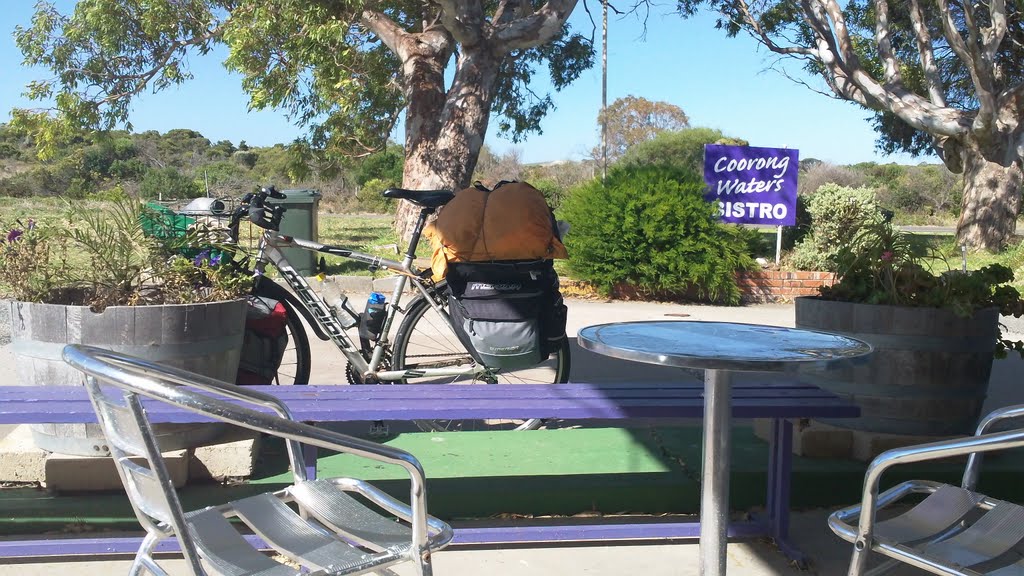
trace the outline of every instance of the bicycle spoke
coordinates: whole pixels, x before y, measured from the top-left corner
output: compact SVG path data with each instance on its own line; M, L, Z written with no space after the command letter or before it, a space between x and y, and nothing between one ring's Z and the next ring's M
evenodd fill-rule
M466 350L445 319L424 301L420 300L411 305L395 339L394 363L395 369L427 369L472 363L472 357ZM521 370L491 370L477 375L406 378L405 383L459 385L483 385L496 383L511 384L548 384L566 381L568 376L568 343L540 364ZM543 422L539 419L524 420L446 420L416 421L417 425L425 431L484 430L513 429L524 430L539 427Z

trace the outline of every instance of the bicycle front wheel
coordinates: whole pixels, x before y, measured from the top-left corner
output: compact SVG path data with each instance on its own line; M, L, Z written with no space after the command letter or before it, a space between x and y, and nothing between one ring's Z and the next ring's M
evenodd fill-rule
M393 349L393 365L396 370L411 369L421 369L472 364L474 360L453 331L448 321L435 310L426 299L420 296L412 301L396 334ZM454 384L458 385L499 383L516 384L550 384L567 382L570 370L569 338L565 338L558 350L538 365L518 370L493 370L483 376L456 376L409 378L403 383L430 384ZM416 422L420 429L426 431L489 430L509 429L520 430L536 429L543 424L543 419L516 420L420 420ZM437 288L442 309L447 313L448 297L447 286L441 285Z

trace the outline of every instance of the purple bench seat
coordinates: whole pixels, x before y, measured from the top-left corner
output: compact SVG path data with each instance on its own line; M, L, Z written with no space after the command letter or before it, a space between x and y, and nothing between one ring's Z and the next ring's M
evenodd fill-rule
M545 418L563 420L611 420L622 425L703 417L703 383L697 382L641 383L574 383L554 385L402 385L263 387L265 391L284 400L296 419L312 423L380 420ZM787 544L792 440L792 419L858 417L859 408L809 384L773 383L733 383L733 418L764 418L772 420L765 518L731 526L729 534L737 537L772 536L787 555L801 561L800 553ZM625 539L671 539L696 538L700 532L698 523L640 523L636 524L498 527L457 529L453 544L515 543ZM0 387L0 424L95 422L95 417L83 387ZM132 539L85 539L0 542L0 557L81 553L110 553L134 551L138 542ZM153 402L148 409L151 421L158 423L182 423L206 421L196 414ZM307 451L307 465L315 469L315 451Z

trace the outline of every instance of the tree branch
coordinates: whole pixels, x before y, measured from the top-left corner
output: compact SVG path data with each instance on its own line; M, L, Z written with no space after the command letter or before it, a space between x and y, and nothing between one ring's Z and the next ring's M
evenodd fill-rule
M921 64L928 87L929 97L932 102L939 106L947 106L942 86L941 75L936 63L931 37L926 24L919 0L910 0L910 16L917 43Z
M166 49L162 55L157 56L152 67L145 71L133 74L118 75L112 72L108 73L107 79L119 79L133 82L134 86L130 89L114 94L109 94L95 102L99 104L107 104L136 95L143 91L151 80L166 67L175 53L186 50L190 46L200 45L216 38L223 32L225 22L223 22L206 33L190 39L179 40ZM92 86L102 86L98 79ZM89 72L83 69L82 74L89 77Z
M797 53L815 57L823 66L822 76L834 93L840 97L860 104L870 109L887 111L896 115L915 128L937 135L954 135L962 133L966 127L966 117L963 112L936 104L908 90L899 81L887 82L883 85L869 75L859 64L859 60L852 50L852 44L838 3L833 0L801 0L802 11L805 21L814 33L815 49L805 47ZM768 35L758 25L744 0L737 0L737 6L748 27L758 33L759 38ZM792 55L793 52L778 46L769 38L767 42L763 43L775 53Z
M773 52L784 55L805 55L816 57L818 53L813 49L797 45L787 46L781 46L768 35L761 26L759 21L753 17L745 0L740 0L736 6L741 13L742 19L741 25L748 29L752 37Z
M389 17L382 13L374 10L364 10L360 15L360 22L381 39L384 44L404 62L410 56L406 44L401 41L410 34L393 22Z
M983 37L982 41L985 57L990 66L994 64L996 53L1007 32L1007 25L1005 0L990 0L990 6L989 6L991 25L990 27L982 31Z
M979 72L979 63L973 58L970 50L957 29L951 13L948 0L937 0L939 9L942 14L942 23L945 37L950 47L967 68L971 77L979 104L979 109L975 121L985 123L991 120L994 113L994 99L990 85L984 81ZM965 15L970 10L965 5Z
M531 8L528 1L520 0L501 0L495 13L492 19L493 25L500 26L508 24L518 17L526 16Z
M548 0L542 7L535 12L523 18L518 18L506 25L496 27L492 36L495 41L495 46L505 53L516 50L529 48L543 44L556 38L561 34L563 25L576 5L577 0Z
M855 52L841 8L835 0L814 0L820 4L831 21L832 29L839 47L839 54L842 58L844 65L853 68L859 67L859 60Z
M888 4L887 0L874 0L876 16L875 39L878 49L879 55L884 65L884 75L886 82L901 82L899 63L893 53L890 38Z
M456 41L465 47L473 46L482 40L485 24L481 0L435 0L441 8L440 15L441 22L452 35Z

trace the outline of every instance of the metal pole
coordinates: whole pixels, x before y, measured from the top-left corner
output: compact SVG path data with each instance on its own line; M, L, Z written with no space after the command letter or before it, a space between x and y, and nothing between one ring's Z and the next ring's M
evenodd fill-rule
M777 228L776 249L775 258L775 263L779 264L781 256L782 246L783 225L779 225Z
M701 494L699 551L701 576L724 576L726 572L727 534L729 514L729 478L731 435L731 375L727 370L705 370L705 391L703 457Z
M602 182L605 181L607 173L607 75L608 25L608 0L602 0L602 7L603 25L602 44L602 111L601 115L602 119L601 134L602 164Z

